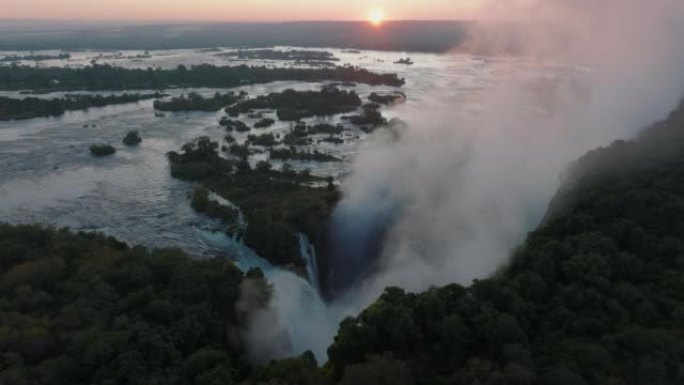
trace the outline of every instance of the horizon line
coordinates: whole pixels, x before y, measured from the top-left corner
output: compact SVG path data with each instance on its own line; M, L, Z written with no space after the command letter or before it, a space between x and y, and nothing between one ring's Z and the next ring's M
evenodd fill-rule
M73 22L94 23L101 22L124 23L188 23L211 24L276 24L299 23L367 23L370 21L363 19L310 19L288 20L222 20L200 19L190 19L186 20L180 19L118 19L85 19L37 18L33 19L27 18L0 18L0 22ZM383 21L383 23L403 22L476 22L484 20L467 19L388 19Z

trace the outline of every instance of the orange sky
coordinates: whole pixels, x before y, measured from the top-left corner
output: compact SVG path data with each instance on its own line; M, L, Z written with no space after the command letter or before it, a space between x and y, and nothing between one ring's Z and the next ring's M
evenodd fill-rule
M52 19L75 20L151 20L261 21L302 20L355 20L366 19L371 9L378 7L382 9L388 19L434 20L439 19L463 19L472 17L474 8L483 0L0 0L0 19Z

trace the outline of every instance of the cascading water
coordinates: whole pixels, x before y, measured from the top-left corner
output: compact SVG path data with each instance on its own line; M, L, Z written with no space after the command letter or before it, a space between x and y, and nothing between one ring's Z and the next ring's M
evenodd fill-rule
M314 246L310 242L308 238L305 234L299 233L298 235L300 254L306 264L307 276L310 283L316 290L316 291L320 293L320 288L319 273L316 252Z
M215 246L220 247L234 258L236 266L244 271L254 268L260 268L273 288L273 298L269 307L277 314L279 325L268 325L269 329L280 328L289 336L290 343L288 355L297 355L309 350L313 351L318 361L324 363L327 359L327 348L337 331L337 326L342 318L352 312L339 306L330 306L324 302L319 293L318 288L305 279L290 271L275 266L255 253L236 237L230 237L221 231L199 230L205 240ZM300 243L306 251L308 258L315 262L315 254L312 246L305 236L300 238ZM249 341L253 344L271 345L273 341ZM316 271L316 265L311 262L312 274ZM257 331L254 335L264 334Z

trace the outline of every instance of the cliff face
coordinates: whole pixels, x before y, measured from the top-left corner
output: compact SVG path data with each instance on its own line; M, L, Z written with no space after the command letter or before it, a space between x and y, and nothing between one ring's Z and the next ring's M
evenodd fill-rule
M388 378L402 369L407 383L495 384L684 384L684 227L684 107L679 107L666 120L647 128L636 140L619 142L590 152L571 166L565 183L551 203L545 221L514 254L509 265L493 278L476 282L468 288L454 285L414 294L392 287L376 302L358 316L344 321L335 342L329 349L329 368L342 381L364 375Z

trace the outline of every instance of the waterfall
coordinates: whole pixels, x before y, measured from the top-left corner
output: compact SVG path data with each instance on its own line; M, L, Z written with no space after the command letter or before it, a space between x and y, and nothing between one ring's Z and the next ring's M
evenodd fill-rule
M327 361L327 348L335 336L339 323L346 316L357 313L359 309L342 306L330 306L324 302L317 289L309 281L290 271L274 266L269 262L258 255L248 247L236 236L229 236L220 231L196 229L202 236L206 242L235 258L235 263L237 267L244 271L254 268L260 268L274 289L274 297L270 305L277 312L280 324L278 327L283 327L289 335L293 356L309 350L313 351L318 361L322 363ZM311 265L311 271L317 273L313 248L303 234L300 238L300 245L304 244L308 260L314 263L307 263L307 273Z
M312 286L316 289L316 291L320 292L319 272L318 270L316 253L314 246L310 242L308 238L305 234L298 233L299 245L301 258L305 261L306 265L307 274L308 280Z

